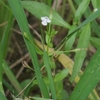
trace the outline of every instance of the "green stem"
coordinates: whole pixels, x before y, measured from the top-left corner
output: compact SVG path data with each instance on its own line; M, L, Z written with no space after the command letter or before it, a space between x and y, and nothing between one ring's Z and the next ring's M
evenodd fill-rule
M73 3L72 0L68 0L69 3L71 7L73 14L75 14L75 10L76 11Z
M64 15L66 7L66 0L63 0L62 4L61 15L63 19L64 17Z
M47 47L47 54L49 51L49 43L51 36L50 38L51 34L51 31L50 33L51 28L51 24L49 24L49 27L47 31L48 31L47 34L49 35Z
M54 82L51 71L50 60L47 52L45 50L44 53L43 57L44 63L46 67L47 72L50 83L50 87L53 100L57 100L56 91L55 87Z
M55 10L57 10L57 8L58 0L56 0Z
M53 0L47 0L49 7L51 7L52 1Z

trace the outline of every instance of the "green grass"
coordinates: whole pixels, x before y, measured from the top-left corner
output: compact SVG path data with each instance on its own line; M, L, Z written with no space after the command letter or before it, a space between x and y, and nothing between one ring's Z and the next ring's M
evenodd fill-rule
M62 3L58 6L57 5L59 4L58 0L37 0L33 1L17 0L0 0L0 13L1 11L0 18L0 55L0 100L7 100L7 97L5 95L6 91L3 87L3 85L12 93L11 97L15 100L19 98L20 99L30 98L30 100L100 100L99 95L95 88L100 80L100 53L100 36L99 31L100 33L100 27L96 19L100 19L100 0L86 0L80 1L82 0L62 0ZM8 44L10 43L12 34L11 29L14 25L15 18L21 31L22 36L31 59L33 68L32 68L32 78L25 78L24 81L20 81L16 78L15 74L12 69L11 70L7 62L7 58L9 46ZM31 34L28 23L28 20L26 16L25 11L27 11L32 17L36 18L35 22L39 23L38 28L40 32L40 36L41 38L39 42L36 37ZM63 83L65 78L70 82L77 82L72 91L70 85L71 94L65 87ZM66 34L66 36L54 47L53 41L52 41L57 34ZM41 25L41 17L43 17L46 16L52 21L45 26ZM95 51L91 59L87 59L90 48L90 44L94 49ZM58 70L58 64L57 60L64 66L63 69ZM34 90L36 85L38 88L38 92L32 94L32 89ZM73 55L74 62L70 59L69 55ZM55 1L55 9L51 8ZM66 4L69 8L68 12L66 12ZM92 10L96 8L99 9L95 12ZM85 62L86 61L89 63L84 67ZM29 68L29 64L28 66L26 62L26 67ZM61 7L60 10L56 7ZM8 76L5 79L4 75ZM74 56L72 52L76 53ZM39 58L41 58L41 64ZM84 71L80 70L84 68L84 69ZM67 76L69 72L70 76ZM91 2L92 8L90 5ZM14 43L11 44L15 45ZM28 72L24 73L25 74Z

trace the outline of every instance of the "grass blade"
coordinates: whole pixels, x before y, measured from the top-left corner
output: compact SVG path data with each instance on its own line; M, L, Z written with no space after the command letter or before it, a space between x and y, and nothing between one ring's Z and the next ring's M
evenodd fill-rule
M93 45L98 49L100 49L100 38L92 37L91 36L90 40Z
M67 51L71 50L72 47L75 41L76 36L77 32L67 40L65 44L65 50ZM68 33L69 35L76 27L76 25L72 25ZM68 56L69 53L70 52L66 53Z
M95 8L99 8L100 6L100 0L91 0L92 4L94 8L95 10Z
M98 23L94 20L92 23L92 28L95 33L100 37L100 33L99 35L100 29ZM91 9L89 7L88 5L88 7L84 14L86 18L90 16L91 13L92 15ZM78 7L78 5L79 5L81 1L79 0L74 0ZM99 0L99 2L100 2L100 1ZM99 8L99 7L98 6L98 8Z
M89 94L97 84L100 80L100 50L97 50L97 51L93 57L92 58L84 72L82 76L81 77L80 81L79 81L71 95L70 99L68 100L86 100L86 99Z
M8 17L10 13L9 12L9 7L5 4L6 2L6 0L0 0L0 24L1 24L9 20L9 17ZM3 26L0 25L0 41L1 43L2 39L3 34L5 31L7 24Z
M74 24L75 23L81 19L79 18L81 18L83 13L84 13L87 8L89 4L90 0L83 0L80 4L77 10L76 9L75 17L74 21L75 20ZM70 50L75 40L76 34L76 33L68 39L66 43L66 50ZM71 32L78 26L75 25L71 26L71 27L69 31L70 34ZM84 8L84 6L85 6L85 7ZM81 9L82 8L84 9ZM68 35L69 35L69 34L68 33ZM67 54L68 54L68 53L67 52Z
M12 12L10 12L8 24L4 32L1 43L0 44L0 84L1 82L0 87L0 91L4 92L3 91L2 82L2 63L6 55L7 51L8 44L10 35L10 29L12 25L13 20L12 22L13 18L13 17L11 13Z
M100 7L97 11L92 14L83 22L77 27L68 35L65 37L64 38L57 46L56 48L60 46L58 45L61 45L64 41L69 39L74 33L87 24L91 22L95 19L100 16L100 12L99 14L100 10Z
M30 97L30 99L39 100L52 100L54 99L49 99L36 97Z
M85 11L89 4L90 0L83 0L80 4L75 14L75 18L78 20L80 20L80 19L82 15ZM83 8L83 9L82 10L82 8Z
M4 94L0 91L0 100L7 100Z
M27 20L23 9L21 4L20 0L8 0L9 3L15 17L19 25L22 32L23 34L24 32L28 34L26 35L32 40L33 39L30 33L28 26ZM36 52L35 48L28 40L24 38L26 45L29 51L30 55L32 59L32 62L34 66L35 72L38 82L41 92L45 98L49 98L48 90L47 89L42 77L40 70L40 68Z
M13 94L14 90L13 86L4 79L3 78L3 83L6 88L7 86L7 90L8 88Z
M94 33L95 32L98 37L100 37L100 28L98 23L94 20L92 23L92 28Z
M23 89L22 88L14 75L5 61L3 63L3 69L4 71L11 83L18 92L19 92Z
M72 74L71 79L72 82L74 79L78 74L78 73L80 70L82 66L84 59L86 56L86 50L81 50L77 52L75 56L75 61ZM87 48L89 42L90 36L90 24L88 24L85 26L84 27L81 34L80 35L80 36L77 48Z
M44 62L48 75L48 77L50 81L50 87L52 95L52 98L55 100L57 100L55 87L54 84L54 82L51 71L50 60L46 51L44 51L43 58Z
M100 16L100 12L99 14L100 10L100 7L96 12L92 13L88 18L77 27L71 34L73 34L73 32L75 32L79 29L85 25L89 23L95 19ZM70 35L69 34L69 36L70 36Z

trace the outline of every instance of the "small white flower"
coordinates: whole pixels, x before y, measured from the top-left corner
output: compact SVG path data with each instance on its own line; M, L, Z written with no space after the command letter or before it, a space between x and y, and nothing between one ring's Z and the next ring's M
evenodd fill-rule
M95 12L99 9L95 8L94 11Z
M42 23L42 25L46 26L47 24L51 22L51 21L46 15L45 17L41 17Z

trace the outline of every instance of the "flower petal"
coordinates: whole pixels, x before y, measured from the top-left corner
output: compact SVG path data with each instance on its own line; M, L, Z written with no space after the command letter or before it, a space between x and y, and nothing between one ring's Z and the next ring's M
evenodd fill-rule
M42 25L46 26L47 24L47 22L46 21L42 21Z
M48 22L49 24L51 21L46 15L45 17L41 17L42 23L42 25L46 26Z
M46 21L49 23L52 21L49 19Z

